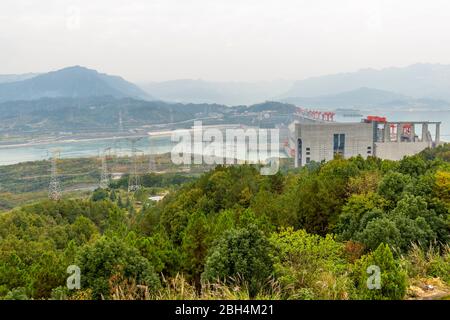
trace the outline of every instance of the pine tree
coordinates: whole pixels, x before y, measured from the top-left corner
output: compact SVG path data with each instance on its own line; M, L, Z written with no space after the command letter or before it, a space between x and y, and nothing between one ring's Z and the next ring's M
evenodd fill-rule
M209 229L205 215L199 211L190 216L189 222L185 230L183 240L183 250L185 253L185 266L194 277L194 282L198 290L200 287L200 280L203 269L208 248L208 241Z
M110 200L113 202L115 202L117 198L116 195L115 191L113 190L111 190L110 195Z
M356 264L356 283L361 299L378 300L384 300L388 299L397 300L402 299L406 293L407 281L406 274L401 268L398 262L394 258L392 253L388 245L381 243L376 250L369 254L362 257Z

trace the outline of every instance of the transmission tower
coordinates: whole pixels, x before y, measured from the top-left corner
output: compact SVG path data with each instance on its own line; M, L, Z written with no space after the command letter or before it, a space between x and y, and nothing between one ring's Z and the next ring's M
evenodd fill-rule
M115 157L117 154L117 139L114 135L113 144L113 156Z
M152 143L151 136L149 138L149 172L153 172L156 171L156 154L153 153Z
M61 188L57 170L57 161L60 155L60 149L56 149L51 151L52 155L51 162L51 176L48 195L51 200L55 200L56 201L60 199L61 197Z
M106 152L111 150L111 148L106 148L103 153L101 157L101 171L100 188L104 189L108 188L109 184L109 177L107 165L106 156Z
M123 121L122 114L122 110L120 110L119 113L119 131L121 132L125 131L123 129Z
M140 184L138 172L137 167L137 152L141 150L136 149L136 145L135 147L136 142L142 139L142 137L138 137L140 138L130 138L126 139L129 140L131 144L131 149L133 166L132 171L129 176L128 185L128 192L132 192L136 191L140 188Z

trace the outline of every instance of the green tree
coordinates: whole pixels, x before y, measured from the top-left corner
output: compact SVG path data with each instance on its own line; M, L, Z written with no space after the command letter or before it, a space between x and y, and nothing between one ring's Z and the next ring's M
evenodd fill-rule
M45 298L50 296L53 289L64 284L67 276L66 271L67 265L65 264L63 256L59 252L51 251L46 251L36 260L34 262L30 270L30 276L32 279L31 284L33 297L38 298Z
M418 155L413 155L415 156L407 156L402 159L399 163L399 166L398 171L401 173L409 175L413 177L417 177L421 175L426 174L425 173L427 169L427 164L422 157Z
M295 198L291 200L297 205L298 227L303 228L310 233L325 235L334 228L341 210L347 199L348 195L346 191L346 187L350 178L358 174L358 168L354 163L338 158L323 165L318 172L308 173L303 173L300 177L297 187L297 192L292 195Z
M112 189L110 193L109 198L112 202L115 202L117 199L117 197L114 189Z
M275 262L274 266L277 279L282 286L282 291L286 298L301 299L344 299L352 289L351 281L348 281L346 274L347 264L345 257L342 243L336 242L330 234L325 237L309 234L302 230L294 231L290 228L277 233L273 233L270 240L274 247L273 253Z
M283 190L284 186L284 176L278 171L275 175L271 175L269 176L270 182L270 191L272 191L274 193L281 194Z
M375 250L381 243L385 243L397 248L399 248L401 244L401 234L394 222L387 218L383 217L368 222L366 227L361 233L357 234L356 239L370 249Z
M110 293L110 281L113 276L122 278L135 280L138 285L148 285L151 291L159 287L159 279L155 272L153 267L148 260L141 256L138 250L128 245L123 241L115 237L111 238L102 237L94 243L83 248L78 255L76 263L81 269L81 285L83 289L87 288L91 288L93 297L97 299L103 297L108 298Z
M132 245L138 249L143 257L144 257L154 266L155 272L159 273L163 272L165 275L172 276L176 275L181 270L182 260L179 247L175 246L170 240L163 228L153 232L151 237L138 237Z
M273 263L270 254L270 244L261 231L255 225L250 225L246 228L233 229L226 232L211 251L206 259L205 271L202 276L204 280L208 280L212 281L219 280L229 280L229 278L238 278L244 281L248 287L250 296L254 297L264 286L273 272Z
M185 258L184 257L185 263L184 264L189 273L193 275L194 282L197 288L200 289L201 283L201 273L203 272L205 260L209 246L209 234L210 232L206 217L202 212L196 212L189 217L189 221L184 233L182 247Z
M382 207L384 207L386 201L377 194L372 192L367 194L355 194L350 197L348 201L343 207L334 231L338 234L340 239L345 240L354 239L356 234L364 229L369 221L378 216L378 218L381 214L377 215L373 213L380 212Z
M107 216L103 222L104 234L110 236L114 236L125 237L128 231L128 222L126 214L123 210L115 206L107 210Z
M446 226L445 217L428 208L428 204L424 197L405 194L403 198L398 202L396 207L392 210L391 215L401 233L403 242L401 247L404 251L408 250L412 243L416 243L424 247L426 247L436 240L444 243L448 241L448 227Z
M412 181L410 176L397 172L388 172L382 179L379 185L378 189L378 193L391 202L395 206L396 203L402 196L403 191L407 188Z
M122 199L121 195L119 195L118 198L117 204L119 208L124 208L123 200Z
M354 277L356 286L361 299L379 300L392 299L397 300L402 299L406 293L407 279L405 272L401 268L398 262L394 258L389 246L385 244L380 244L378 248L373 252L363 257L355 263L355 268ZM376 268L380 271L380 285L377 289L376 282Z
M435 175L434 192L436 195L450 207L450 172L446 171L437 171Z
M69 232L70 239L74 240L78 245L82 245L90 241L96 237L99 236L99 232L97 228L93 222L89 218L82 216L78 216L74 222L74 223L70 225Z
M99 201L104 200L109 198L109 194L108 194L107 190L100 188L98 188L93 192L91 197L92 201Z

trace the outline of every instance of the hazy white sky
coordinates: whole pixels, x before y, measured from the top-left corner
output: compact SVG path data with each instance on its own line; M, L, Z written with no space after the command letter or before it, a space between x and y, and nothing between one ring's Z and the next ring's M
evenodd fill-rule
M213 80L247 80L300 79L310 76L368 68L403 66L418 62L426 62L450 64L450 1L445 0L266 0L40 0L0 0L0 74L49 71L72 65L82 65L107 73L120 75L134 82L186 78Z

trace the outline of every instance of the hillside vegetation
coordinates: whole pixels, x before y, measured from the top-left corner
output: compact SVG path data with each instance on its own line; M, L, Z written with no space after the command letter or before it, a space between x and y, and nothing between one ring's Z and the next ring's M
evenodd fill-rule
M163 130L192 127L194 120L201 120L204 125L239 124L253 126L257 124L272 127L277 124L290 122L297 108L291 104L269 101L254 105L229 107L217 104L191 104L171 103L160 101L149 101L132 98L117 98L110 96L75 98L66 97L54 98L44 98L28 101L14 101L0 102L0 135L8 136L7 142L13 137L19 138L28 136L29 140L34 140L38 137L58 137L65 136L73 140L73 134L87 134L97 133L103 135L108 134L116 136L139 132L145 136L149 130ZM270 117L262 119L258 118L262 112L267 112Z
M40 161L25 162L12 165L0 166L0 212L11 209L19 205L26 204L47 198L51 174L51 160L42 160ZM58 159L57 164L57 174L64 197L68 198L94 190L99 185L101 172L101 160L97 157L90 158L74 158ZM168 188L177 186L210 169L212 166L202 165L193 166L186 172L180 172L181 166L174 165L170 159L170 154L151 155L154 162L154 168L158 173L157 175L147 173L150 156L146 155L137 157L137 171L141 176L140 181L144 187L161 187ZM129 173L134 169L133 158L126 156L106 156L107 172L122 176L116 180L111 181L113 186L127 189L128 185Z
M125 185L118 183L105 190L97 189L89 199L67 199L55 202L47 200L17 208L0 215L0 295L5 299L312 299L401 299L418 297L432 284L439 297L449 295L450 277L450 166L448 157L450 146L446 145L397 162L370 158L336 159L327 163L313 163L306 167L269 176L260 176L258 168L249 165L225 167L219 166L171 192L159 203L148 201L138 191L124 202ZM68 265L78 265L81 270L81 290L69 290L65 287ZM369 289L367 269L378 266L381 273L381 289Z

